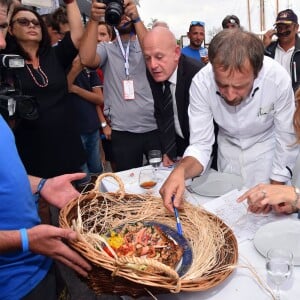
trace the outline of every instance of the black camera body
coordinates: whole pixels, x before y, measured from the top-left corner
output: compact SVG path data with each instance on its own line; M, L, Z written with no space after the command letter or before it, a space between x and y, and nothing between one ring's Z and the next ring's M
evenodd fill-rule
M29 120L35 120L39 117L38 110L38 105L36 100L34 97L27 95L23 95L20 88L17 87L20 85L13 71L19 68L24 68L25 64L24 60L21 56L12 54L0 54L0 113L7 121L13 119L19 118Z
M121 18L124 13L124 0L96 0L99 2L106 4L105 17L105 21L108 25L115 26L115 27L119 25L121 21Z

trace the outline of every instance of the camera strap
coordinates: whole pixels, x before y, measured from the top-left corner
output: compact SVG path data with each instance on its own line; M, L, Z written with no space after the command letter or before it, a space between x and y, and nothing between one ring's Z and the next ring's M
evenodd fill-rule
M126 49L126 52L125 50L122 43L119 32L114 26L114 29L116 34L117 40L123 56L125 61L124 65L125 67L125 73L128 80L129 78L129 56L130 40L132 39L129 39Z

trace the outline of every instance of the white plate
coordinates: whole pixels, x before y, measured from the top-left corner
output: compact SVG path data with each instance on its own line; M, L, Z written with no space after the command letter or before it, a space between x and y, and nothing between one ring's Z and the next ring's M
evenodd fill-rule
M223 195L232 190L237 189L241 189L243 185L243 181L241 177L237 175L233 174L218 172L210 172L206 174L199 177L195 178L189 188L190 191L202 196L218 197Z
M293 252L294 258L294 265L300 265L300 220L282 220L270 223L269 223L261 227L255 234L253 242L258 252L259 252L266 257L267 251L272 248L284 248L288 249Z

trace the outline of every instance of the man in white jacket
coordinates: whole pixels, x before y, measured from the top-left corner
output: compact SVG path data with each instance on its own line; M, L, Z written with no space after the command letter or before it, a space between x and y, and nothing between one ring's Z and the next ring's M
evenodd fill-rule
M295 109L294 96L290 79L285 69L272 59L264 56L264 48L262 42L254 34L237 29L223 31L216 35L209 46L209 59L211 63L197 73L191 83L189 112L190 128L190 145L185 151L183 160L171 174L161 189L165 206L172 211L171 197L175 194L174 205L179 207L184 189L184 180L202 174L206 169L208 165L214 140L213 119L219 125L218 144L218 171L240 175L243 179L244 186L250 187L260 182L270 182L274 184L284 184L290 181L298 152L293 126L293 116ZM267 212L271 207L249 207L254 212Z

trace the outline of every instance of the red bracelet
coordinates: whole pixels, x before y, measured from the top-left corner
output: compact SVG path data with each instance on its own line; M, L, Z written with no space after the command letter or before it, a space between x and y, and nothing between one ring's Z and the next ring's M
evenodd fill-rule
M62 1L66 4L69 4L75 1L73 0L64 0Z

